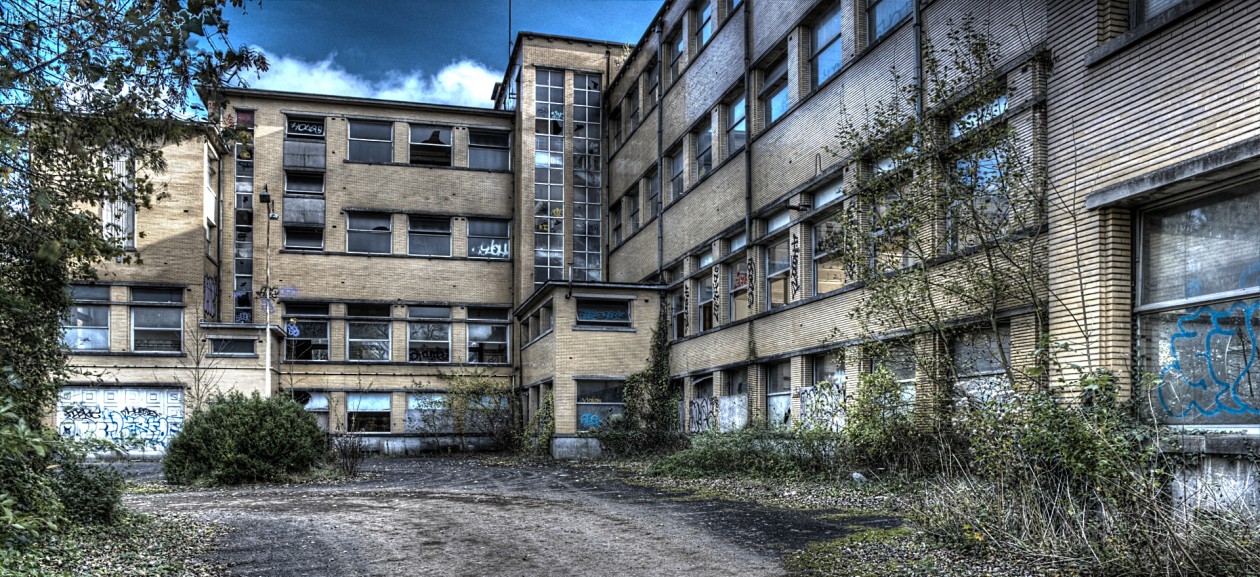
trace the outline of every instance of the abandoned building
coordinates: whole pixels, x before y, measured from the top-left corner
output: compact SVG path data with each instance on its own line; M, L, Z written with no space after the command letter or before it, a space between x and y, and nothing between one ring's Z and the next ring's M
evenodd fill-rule
M450 428L424 418L453 375L474 373L510 381L528 418L550 397L554 402L554 455L583 456L599 450L583 433L620 411L625 376L644 367L661 307L670 320L671 358L687 430L734 429L759 420L778 426L801 419L816 382L831 381L848 390L876 362L889 363L914 407L933 402L913 358L979 347L999 348L1013 363L1030 363L1047 335L1064 345L1048 377L1070 379L1068 367L1113 374L1128 388L1148 374L1161 378L1150 399L1157 416L1170 426L1228 434L1197 437L1186 449L1217 456L1237 451L1260 433L1256 335L1260 320L1260 45L1253 36L1260 4L1244 0L670 0L635 45L521 32L488 109L233 88L227 119L248 135L236 144L207 139L168 147L167 197L148 210L107 205L103 217L144 264L103 263L98 281L76 285L65 341L76 366L106 373L103 379L72 382L62 393L55 424L66 434L136 434L161 444L177 430L187 407L205 389L296 395L327 429L366 434L384 450L403 451L449 443ZM1042 266L1047 294L1045 311L1015 303L971 337L943 343L935 334L896 334L892 355L872 359L849 314L864 290L828 250L830 224L865 182L889 167L863 151L831 151L841 119L893 97L892 69L910 77L923 68L924 45L943 46L968 16L991 36L1000 58L995 74L1006 90L983 114L982 123L1006 123L1021 140L1045 195L1043 223L1028 251ZM983 365L958 379L990 377L1002 371ZM1207 457L1202 472L1242 465ZM939 111L946 125L968 111Z

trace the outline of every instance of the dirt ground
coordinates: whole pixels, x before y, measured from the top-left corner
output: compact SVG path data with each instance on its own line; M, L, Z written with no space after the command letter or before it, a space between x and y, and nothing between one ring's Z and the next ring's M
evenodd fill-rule
M812 542L838 538L860 525L884 526L895 521L883 518L850 517L841 512L781 510L740 502L701 498L625 484L624 473L608 467L508 466L481 459L433 457L368 460L363 478L347 484L282 486L128 495L125 503L135 510L152 513L178 512L227 525L233 529L209 556L235 575L328 577L393 575L508 576L743 576L784 575L780 559ZM157 464L128 464L127 475L142 482L161 479Z

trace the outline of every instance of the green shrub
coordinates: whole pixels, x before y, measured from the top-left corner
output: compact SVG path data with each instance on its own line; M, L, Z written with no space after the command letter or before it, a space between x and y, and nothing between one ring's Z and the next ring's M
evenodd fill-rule
M809 453L796 450L797 441L791 434L767 429L750 428L731 432L707 432L691 437L691 446L653 463L648 470L649 474L683 478L700 478L712 476L745 476L767 478L801 478L818 476L823 472L805 456Z
M687 439L683 434L675 429L667 430L641 428L633 425L625 418L609 419L608 423L591 432L591 435L600 441L601 449L606 456L622 458L659 454L677 450L687 446Z
M125 486L123 476L117 471L105 465L89 465L81 462L77 458L61 464L54 477L53 487L64 508L64 514L69 522L85 525L112 525L119 519L122 512L121 500Z
M209 408L192 415L185 421L183 429L169 444L163 463L165 477L170 482L180 484L202 483L217 485L232 485L255 482L272 482L305 472L322 463L326 454L327 438L314 419L302 406L287 397L262 398L255 393L251 398L234 393L216 398Z
M53 489L52 479L46 472L50 461L49 448L55 441L49 434L33 430L18 414L13 403L6 398L0 398L0 556L4 556L6 550L23 547L54 529L61 513L61 505Z
M858 388L849 408L843 438L850 465L871 470L891 470L906 474L922 473L933 459L932 455L940 440L928 432L916 427L912 407L904 406L902 384L897 382L890 369L880 364L874 371L860 375Z

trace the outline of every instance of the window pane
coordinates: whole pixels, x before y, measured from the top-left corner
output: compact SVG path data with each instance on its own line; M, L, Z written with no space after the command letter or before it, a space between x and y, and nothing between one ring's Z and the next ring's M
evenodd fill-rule
M483 237L502 237L506 238L508 235L508 223L504 221L476 220L469 220L469 235Z
M387 141L392 141L392 125L387 123L352 121L349 124L349 138L356 139Z
M411 234L409 237L409 254L413 255L430 256L451 256L451 237L422 234Z
M629 301L605 301L579 300L577 304L577 323L582 324L630 324Z
M142 307L133 309L133 322L136 327L151 328L181 328L182 309L177 309Z
M179 352L181 348L180 330L154 330L137 328L133 332L133 349L138 352Z
M352 161L376 163L388 163L392 161L392 142L386 142L350 140L348 150L348 159Z
M110 300L110 290L108 286L73 285L70 290L72 300L93 300L106 301Z
M178 288L141 288L137 287L132 289L132 300L138 302L183 303L183 290Z
M369 340L388 340L390 331L388 323L363 323L353 322L348 324L348 338L356 340L362 339Z
M357 232L351 231L347 236L348 243L347 250L350 252L380 254L389 254L391 250L391 242L389 233L377 233Z
M425 144L441 146L451 146L451 131L449 127L430 126L420 125L414 125L410 127L410 143L415 144Z
M872 40L877 39L885 34L911 13L911 0L882 0L875 3L871 8L869 17L872 23Z
M251 339L210 339L213 354L255 354L255 341Z
M1243 193L1226 194L1144 215L1142 233L1142 304L1146 304L1205 296L1234 290L1260 287L1260 190Z
M349 228L357 230L365 230L388 231L391 229L391 218L388 214L370 213L353 213L348 216L348 223Z
M71 326L63 329L62 343L65 347L73 351L96 350L109 350L109 333L108 328L83 328Z
M412 318L450 318L450 307L413 306L408 308L408 316Z
M472 168L492 170L509 170L509 154L507 150L477 148L469 146L469 167Z
M578 403L618 403L623 402L624 381L612 380L575 380Z
M389 318L391 315L391 308L389 304L367 303L351 303L346 305L347 311L347 316L382 317Z
M780 363L767 366L767 394L787 393L791 391L791 367L790 363Z

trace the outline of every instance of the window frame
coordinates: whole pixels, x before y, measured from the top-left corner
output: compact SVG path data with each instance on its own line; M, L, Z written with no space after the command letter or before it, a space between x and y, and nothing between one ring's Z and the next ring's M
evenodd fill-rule
M183 353L184 313L183 307L158 306L134 306L130 307L130 341L129 345L132 352L155 353ZM176 340L167 342L177 342L177 347L173 350L165 349L137 348L137 331L149 331L172 332L177 334ZM143 311L162 311L175 314L179 321L178 327L150 326L141 326L136 319L136 312Z
M788 89L788 62L785 55L764 70L762 87L758 94L758 98L761 103L763 112L763 129L767 129L781 120L786 112L790 107L790 95ZM776 109L772 104L782 96L782 109Z
M408 215L408 256L438 257L451 257L453 253L453 230L450 217L440 216ZM445 239L445 252L424 252L416 250L416 241L421 239ZM445 222L445 231L434 229L430 230L423 228L422 223L434 224Z
M701 0L692 7L693 14L696 22L694 36L696 50L698 51L704 48L712 39L715 32L714 5L711 0Z
M676 27L671 35L667 37L666 45L667 47L667 56L670 60L669 69L669 84L672 85L678 81L683 71L681 62L683 55L687 52L686 37L680 28Z
M633 300L614 298L582 297L575 297L575 327L616 328L631 328L633 324ZM588 306L592 304L605 305L615 305L619 307L624 307L624 319L610 318L582 318L582 308L584 304Z
M111 309L107 293L105 301L75 298L68 310L66 317L62 320L61 329L62 344L69 351L74 353L87 352L101 352L110 350L111 335L110 324ZM88 348L72 346L68 343L69 331L95 331L91 334L104 330L103 347L95 348ZM99 314L103 309L104 325L73 325L69 323L75 322L75 309L91 310ZM90 313L85 316L85 320L90 321L94 314ZM89 338L86 342L90 343L94 340ZM81 338L77 342L85 341Z
M669 162L670 171L671 195L671 202L686 195L685 165L684 158L684 151L682 146L677 146L673 151L667 155Z
M508 260L511 256L511 227L509 221L496 219L474 218L467 218L467 257L473 259L496 260ZM492 223L502 225L504 230L503 236L492 236L481 234L474 234L473 227L474 223ZM488 253L474 254L474 243L478 241L486 241L490 241L490 245L494 250ZM494 244L495 240L503 240L502 250Z
M913 2L916 0L869 0L866 9L867 22L868 46L872 45L897 28L903 22L913 14ZM876 12L880 9L882 4L885 7L897 2L904 2L903 9L905 12L902 16L893 21L883 31L879 30L879 24Z
M346 253L351 254L378 255L387 255L392 254L392 214L379 212L346 211ZM386 238L386 252L356 251L351 249L352 235L356 236L363 235L372 235L367 238L382 236ZM388 226L384 231L375 229L355 228L352 223L354 218L383 217Z
M347 144L346 161L373 164L388 164L393 162L394 122L355 119L348 119L347 128ZM360 159L355 157L356 142L361 143L388 143L388 156L386 160L382 161ZM356 138L352 136L356 123L367 125L384 125L389 127L390 135L389 140L384 140L368 138ZM360 155L367 152L364 150L360 150Z
M747 109L745 96L741 95L727 105L725 117L727 124L726 130L727 144L727 157L732 156L747 146ZM739 144L735 145L736 135L739 134ZM736 121L736 109L740 112Z
M715 328L713 309L716 298L716 291L712 281L711 268L701 268L699 273L695 276L696 282L696 304L697 332L701 333Z
M208 357L223 358L257 358L256 339L245 337L211 336L207 338L210 348L207 354ZM216 343L249 343L249 351L226 351L216 350Z
M361 363L388 362L392 361L392 318L390 305L364 304L351 303L346 305L345 332L347 362ZM383 343L384 358L358 358L353 354L355 343ZM352 336L355 326L364 327L368 326L385 327L385 333L383 338L356 338ZM384 307L380 314L373 314L363 310L355 311L355 306L379 306Z
M350 392L346 394L345 407L345 429L346 433L369 434L392 433L392 394L387 392ZM363 405L362 399L369 397L376 399L385 398L387 410L383 411L379 410L372 411L360 410ZM366 423L379 426L381 417L383 414L385 427L383 429L378 426L370 430L356 425L355 416L359 414L367 414L375 416ZM354 404L351 400L358 397L360 402Z
M713 133L711 121L706 120L692 132L695 145L694 165L695 175L695 181L698 182L713 171Z
M575 403L575 426L577 431L589 431L598 428L604 424L601 418L601 414L606 418L624 414L624 395L625 379L574 379ZM602 385L599 396L590 396L590 391L583 391L583 384L598 383ZM592 407L596 412L583 412L583 407ZM622 399L618 401L606 400L611 397ZM608 391L615 391L613 395L608 395ZM615 382L617 386L608 386Z
M407 362L415 364L448 364L452 362L452 324L449 319L445 320L409 317L407 324ZM445 327L446 339L442 341L429 339L415 339L414 327L425 325ZM417 343L444 343L445 347L445 358L441 360L425 358L423 345L417 347ZM417 354L417 350L422 351Z
M510 326L507 321L500 322L476 319L466 319L465 350L467 364L492 365L506 365L511 363L510 334ZM483 344L502 345L503 351L503 360L494 362L481 360L484 355L478 350L478 360L473 360L474 354L472 350L474 341L479 347ZM504 341L488 340L473 341L473 327L490 327L489 337L493 337L496 328L502 329L504 334Z
M283 355L283 359L288 362L298 361L305 362L329 362L331 355L330 323L331 319L328 303L286 303L283 318L288 318ZM323 337L303 337L300 328L300 323L311 325L322 325ZM310 358L295 358L290 354L296 350L296 344L299 340L307 342L306 349L310 354ZM324 358L317 358L321 355L313 353L322 350ZM312 312L318 307L322 307L321 311Z
M786 306L791 302L790 287L791 262L790 249L790 238L784 237L766 242L766 252L764 264L765 276L764 282L766 295L765 300L766 310L772 310ZM785 258L781 269L771 268L776 248L781 246L783 247ZM774 304L774 292L773 287L776 282L782 282L782 291L783 303Z
M512 133L508 131L478 129L468 128L469 140L468 147L469 151L468 158L468 167L472 169L500 171L512 171L511 156ZM473 160L479 155L474 155L474 151L483 151L488 155L493 152L495 159L501 154L503 159L502 166L484 166ZM485 137L490 136L495 138L503 137L504 141L502 145L486 143L475 143L475 137Z
M816 90L835 75L843 66L843 19L842 2L836 0L832 7L823 12L815 21L810 33L811 51L809 59L811 75L811 89ZM837 57L835 65L823 76L820 67L824 56L832 53L833 48ZM833 24L835 28L835 34L828 39L821 39L818 35L824 31L829 24Z

